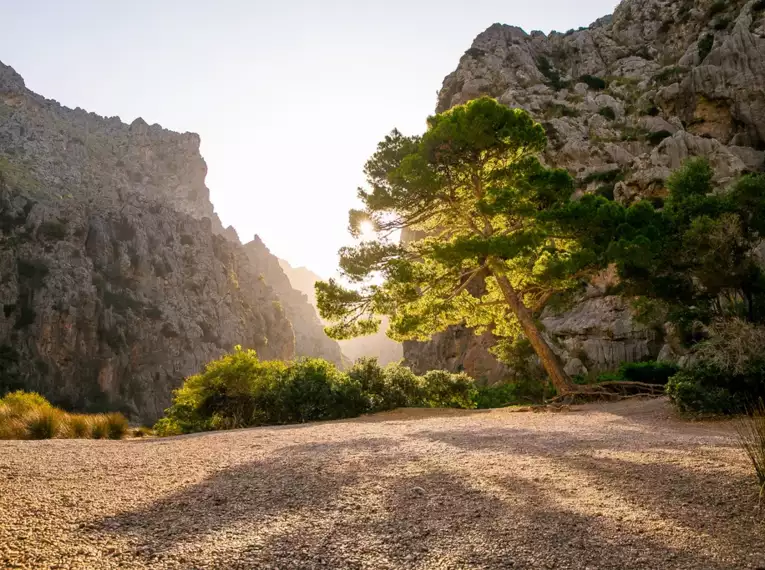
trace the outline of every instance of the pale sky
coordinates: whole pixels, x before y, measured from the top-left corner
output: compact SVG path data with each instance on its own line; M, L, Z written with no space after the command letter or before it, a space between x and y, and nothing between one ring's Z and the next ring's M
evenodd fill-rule
M350 241L347 231L347 210L356 205L356 188L363 183L363 165L381 138L395 127L410 135L423 131L425 118L435 110L436 94L445 76L454 70L475 36L495 22L517 25L527 30L562 31L586 25L614 10L617 0L291 0L1 0L0 60L18 70L30 89L63 104L132 122L137 116L170 129L200 133L213 204L225 225L233 225L244 243L257 233L274 253L294 266L306 266L324 277L335 273L338 248Z

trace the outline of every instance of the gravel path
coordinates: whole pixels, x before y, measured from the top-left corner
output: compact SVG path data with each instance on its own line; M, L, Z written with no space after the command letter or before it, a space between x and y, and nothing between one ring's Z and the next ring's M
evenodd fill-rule
M562 413L476 412L405 410L349 421L232 431L164 439L109 441L0 442L0 568L365 569L687 569L700 570L765 568L765 523L757 511L756 489L749 465L736 446L729 423L686 423L674 420L666 402L657 400L582 407Z

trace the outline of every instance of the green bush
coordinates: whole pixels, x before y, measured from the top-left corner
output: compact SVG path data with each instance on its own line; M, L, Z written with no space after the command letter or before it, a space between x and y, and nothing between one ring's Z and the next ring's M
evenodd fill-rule
M354 417L364 413L388 410L400 407L445 407L474 408L476 391L472 379L463 374L432 372L418 378L409 368L394 364L381 368L375 359L361 359L345 374L329 362L319 359L303 359L289 363L260 361L254 351L238 349L207 365L203 373L188 378L174 394L173 404L154 427L157 434L163 436L218 429L226 429L262 425L286 424Z
M20 390L6 394L3 398L0 398L0 405L6 405L15 416L19 417L30 411L40 408L52 408L52 405L41 395L35 392L27 392Z
M279 385L278 396L277 423L301 423L310 421L335 419L357 416L364 412L366 407L360 385L341 373L329 362L319 359L303 359L291 364Z
M423 378L425 393L425 404L429 407L457 408L468 409L475 408L475 399L477 391L471 378L464 373L454 374L440 370L433 370L426 373Z
M612 121L616 119L616 115L614 110L610 107L607 106L605 107L600 108L599 113L602 116Z
M570 82L563 80L560 74L553 66L549 59L543 56L537 61L537 67L540 72L549 82L552 87L557 91L570 87Z
M727 0L716 0L711 6L708 12L708 16L711 18L725 10L727 5Z
M765 393L765 360L759 360L750 364L744 372L735 374L704 363L682 370L670 378L667 384L667 393L673 403L681 412L709 414L736 414L745 412L749 406Z
M61 222L54 220L49 220L41 224L38 229L38 235L45 239L56 240L62 240L66 238L67 234L67 225Z
M624 381L637 382L660 385L666 385L669 379L679 371L679 367L675 364L664 362L648 361L650 362L642 362L622 363L619 368L615 373L609 373L601 374L598 378L598 382L611 381Z
M368 410L373 412L389 410L404 407L419 407L424 405L424 385L421 378L415 375L409 368L396 364L390 364L384 368L380 366L375 358L360 358L347 372L349 378L359 384L366 399Z
M506 407L517 404L516 391L516 387L514 383L506 383L495 385L482 387L478 389L475 399L475 404L478 409L489 409Z
M590 75L582 75L578 80L588 85L592 89L597 90L601 90L606 89L607 85L606 81L599 77Z
M700 61L703 62L712 50L714 43L714 35L710 34L706 34L698 43L698 53Z

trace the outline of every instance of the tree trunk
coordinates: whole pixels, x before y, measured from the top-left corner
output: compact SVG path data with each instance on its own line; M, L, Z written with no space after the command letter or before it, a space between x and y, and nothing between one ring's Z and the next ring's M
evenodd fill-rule
M531 311L526 307L521 298L507 278L499 272L494 270L494 264L492 264L491 271L495 277L506 301L518 319L525 334L559 394L562 395L576 391L576 387L564 370L559 360L542 335L535 322Z

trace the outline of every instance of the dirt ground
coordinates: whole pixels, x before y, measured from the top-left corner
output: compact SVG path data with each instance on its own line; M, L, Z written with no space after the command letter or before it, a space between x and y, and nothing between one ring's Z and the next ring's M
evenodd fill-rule
M692 423L676 420L664 399L579 407L566 412L456 411L405 410L347 421L231 431L172 438L117 441L72 440L0 442L0 568L369 569L765 569L765 520L758 508L757 491L751 468L737 446L730 423Z

